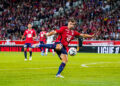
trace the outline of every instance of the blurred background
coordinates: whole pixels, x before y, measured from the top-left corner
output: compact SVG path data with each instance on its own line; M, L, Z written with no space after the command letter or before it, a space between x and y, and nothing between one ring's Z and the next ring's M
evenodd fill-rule
M13 40L20 40L23 33L27 28L27 24L30 23L32 23L34 28L38 34L40 32L42 27L43 27L47 30L46 31L54 29L59 29L61 26L66 25L67 25L67 19L70 17L75 17L77 20L78 24L76 28L79 32L84 33L92 34L99 30L99 32L97 36L95 38L91 39L85 39L88 40L120 40L120 1L118 0L0 0L0 40L12 39Z

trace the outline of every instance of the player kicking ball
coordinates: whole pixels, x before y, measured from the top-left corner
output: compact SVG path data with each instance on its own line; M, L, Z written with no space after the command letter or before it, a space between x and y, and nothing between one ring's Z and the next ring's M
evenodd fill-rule
M25 45L24 46L24 51L25 61L27 61L27 48L29 48L30 57L29 60L32 60L32 48L33 40L37 37L36 34L35 30L33 28L32 30L32 25L30 24L28 24L28 29L26 30L25 31L23 35L21 40L23 40L23 37L24 39L26 35Z
M94 35L83 34L78 32L75 30L74 29L76 25L76 20L74 18L70 18L68 21L68 25L66 26L62 26L59 30L55 30L50 32L47 34L44 35L49 36L53 35L58 34L58 36L54 44L48 44L40 45L42 44L38 45L36 44L32 46L35 47L42 47L51 48L55 50L62 62L61 63L59 67L58 71L56 75L56 77L59 77L64 78L61 74L61 73L65 67L68 61L68 54L67 53L68 45L71 41L72 39L73 41L74 37L80 36L85 38L90 37L94 37Z

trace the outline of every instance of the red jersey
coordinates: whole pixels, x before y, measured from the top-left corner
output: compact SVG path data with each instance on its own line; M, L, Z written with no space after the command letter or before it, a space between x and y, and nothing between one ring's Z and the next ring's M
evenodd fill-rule
M45 31L41 31L39 34L40 39L39 40L44 42L45 44L46 40L46 37L43 35L47 32Z
M25 44L26 43L33 43L33 37L36 36L36 33L34 29L28 30L29 29L25 30L24 35L25 36L26 36Z
M66 26L64 26L59 29L61 30L57 30L55 31L59 34L57 40L56 38L56 42L61 42L65 48L67 48L69 43L72 41L70 40L73 40L75 36L79 36L80 34L80 33L74 30L67 29L69 28Z

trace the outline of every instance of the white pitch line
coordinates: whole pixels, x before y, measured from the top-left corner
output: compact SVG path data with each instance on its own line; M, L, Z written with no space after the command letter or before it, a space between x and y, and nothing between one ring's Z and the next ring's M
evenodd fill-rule
M58 69L60 67L42 67L38 68L24 68L12 69L14 68L8 69L1 69L0 67L0 70L29 70L33 69L33 70L46 69ZM73 67L66 67L69 68L75 68Z
M85 65L87 64L83 64L80 66L85 67L89 67Z
M85 67L89 67L89 65L99 64L110 63L120 63L120 62L95 62L97 63L93 63L81 64L81 67L79 68ZM102 65L102 67L103 67L103 66Z
M38 69L55 69L59 67L42 67L40 68L24 68L14 69L10 68L12 69L0 69L1 70L27 70L25 69L29 70L33 69L37 70Z

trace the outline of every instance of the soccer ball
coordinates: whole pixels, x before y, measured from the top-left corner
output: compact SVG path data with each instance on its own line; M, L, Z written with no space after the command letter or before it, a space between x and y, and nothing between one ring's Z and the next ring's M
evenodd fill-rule
M77 49L73 47L71 47L68 52L70 56L73 56L77 54Z

